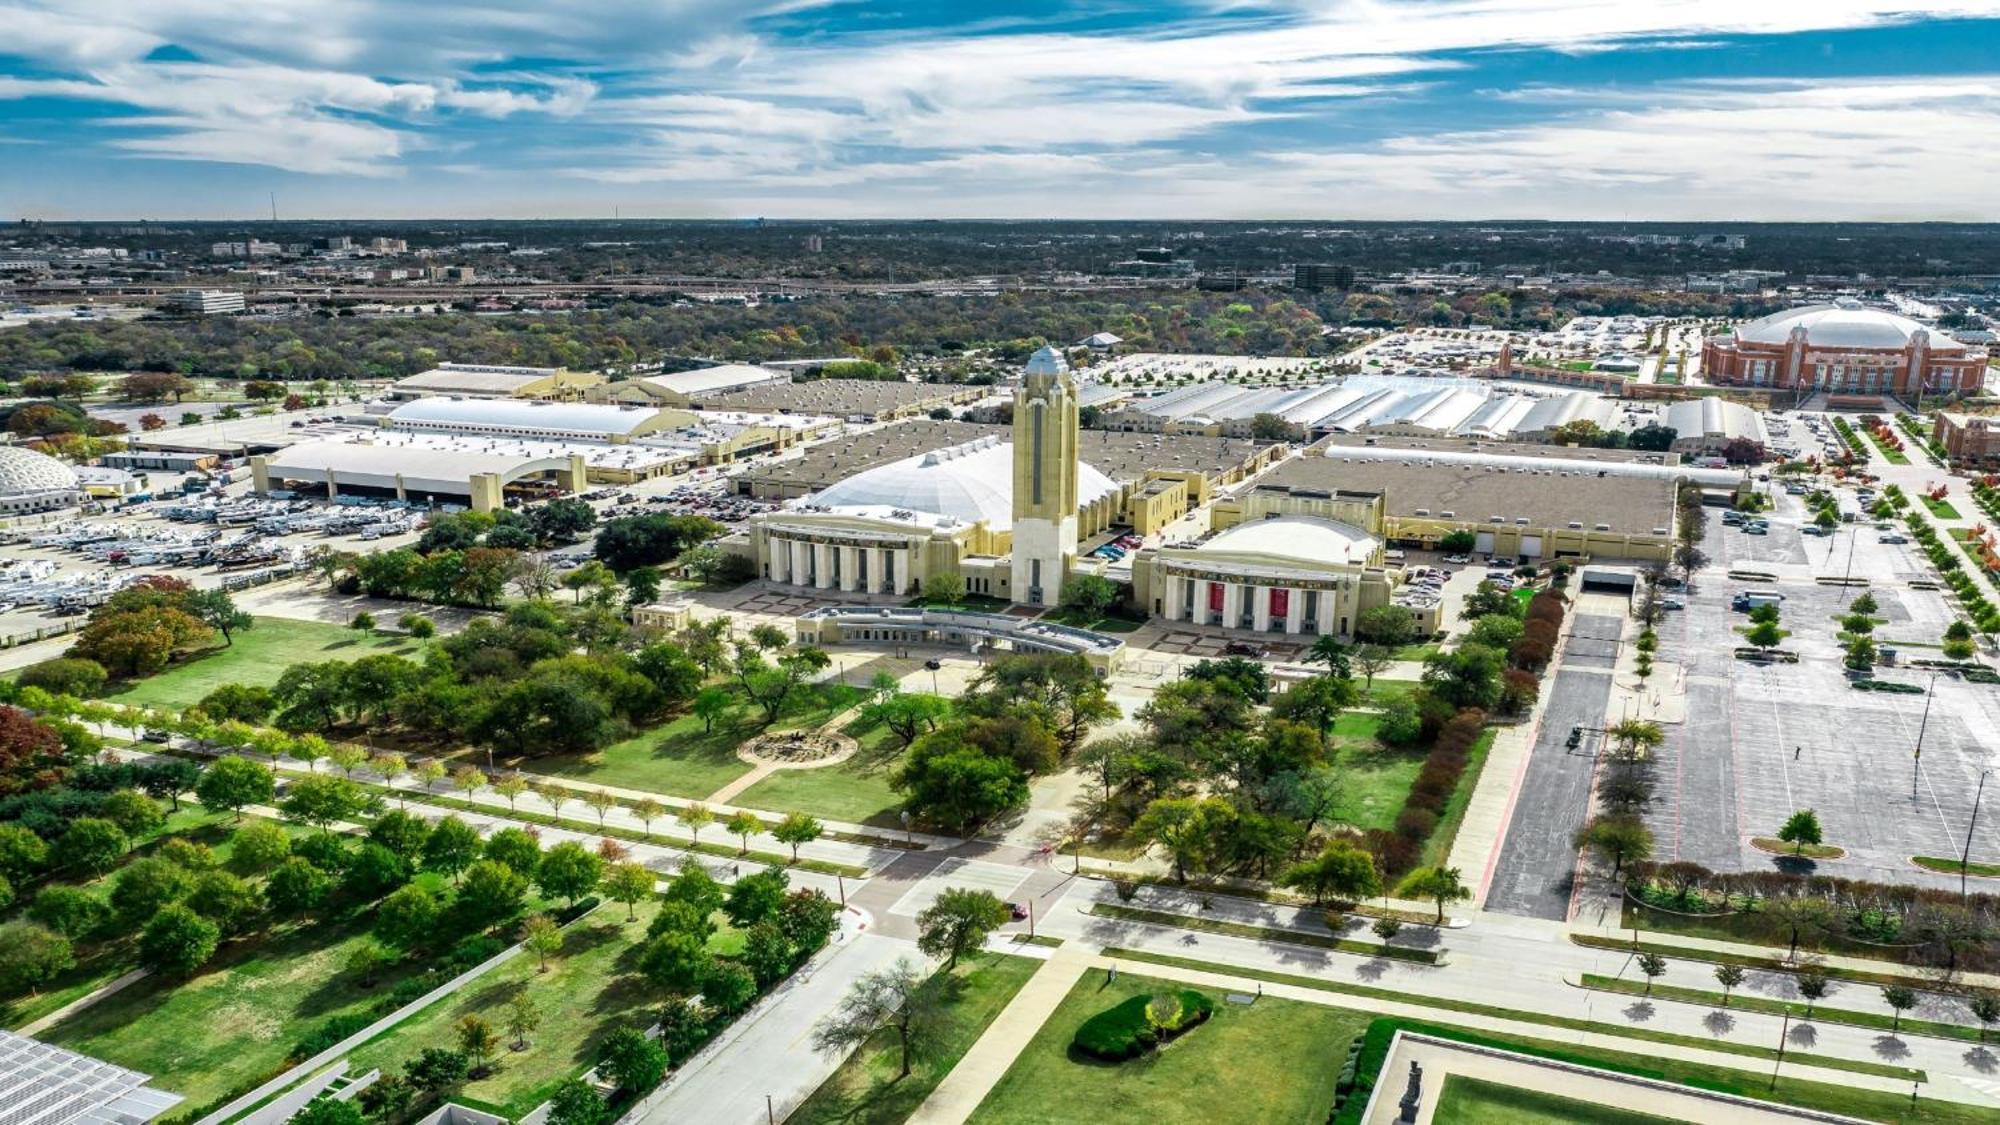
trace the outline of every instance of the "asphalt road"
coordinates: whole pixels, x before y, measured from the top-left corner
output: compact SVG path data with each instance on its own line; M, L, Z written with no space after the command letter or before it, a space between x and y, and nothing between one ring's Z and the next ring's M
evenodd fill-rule
M1509 822L1485 908L1489 911L1561 921L1569 915L1577 853L1571 839L1587 815L1598 735L1586 734L1580 750L1572 753L1565 746L1572 726L1603 727L1612 686L1612 671L1623 622L1616 616L1580 614L1576 619L1556 675L1548 683L1549 701L1539 740L1533 750Z

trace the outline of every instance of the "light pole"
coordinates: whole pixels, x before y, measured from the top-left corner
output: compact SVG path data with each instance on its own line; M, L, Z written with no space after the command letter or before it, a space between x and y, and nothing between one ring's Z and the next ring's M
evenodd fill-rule
M1934 689L1938 673L1932 672L1926 692L1926 702L1922 715L1913 755L1913 794L1916 789L1917 774L1920 769L1923 736L1927 728L1928 715L1934 698Z
M1980 771L1979 780L1961 858L1961 901L1964 902L1968 895L1967 880L1969 865L1969 854L1986 778L1993 770L1992 766Z

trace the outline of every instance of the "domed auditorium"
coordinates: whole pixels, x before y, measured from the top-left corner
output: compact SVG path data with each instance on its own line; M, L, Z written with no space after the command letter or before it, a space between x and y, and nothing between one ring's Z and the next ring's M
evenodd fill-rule
M1851 395L1947 395L1973 393L1981 387L1988 354L1911 319L1845 299L1838 302L1797 307L1741 325L1729 334L1706 339L1702 353L1702 373L1711 384Z

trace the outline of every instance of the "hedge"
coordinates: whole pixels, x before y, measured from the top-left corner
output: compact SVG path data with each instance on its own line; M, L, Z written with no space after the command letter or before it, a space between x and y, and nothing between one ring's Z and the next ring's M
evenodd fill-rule
M1205 1022L1213 1014L1213 1002L1203 994L1191 989L1181 989L1170 993L1133 996L1087 1019L1073 1036L1073 1047L1079 1052L1105 1061L1120 1062L1135 1058ZM1172 1027L1156 1027L1149 1017L1149 1008L1158 995L1170 995L1180 1003L1179 1018Z

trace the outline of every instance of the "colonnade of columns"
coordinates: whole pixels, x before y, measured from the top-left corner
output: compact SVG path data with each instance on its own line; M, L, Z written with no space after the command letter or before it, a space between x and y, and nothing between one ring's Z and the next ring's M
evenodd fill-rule
M791 585L869 593L901 593L909 587L912 577L912 550L907 547L871 547L823 543L773 536L770 541L770 581Z

